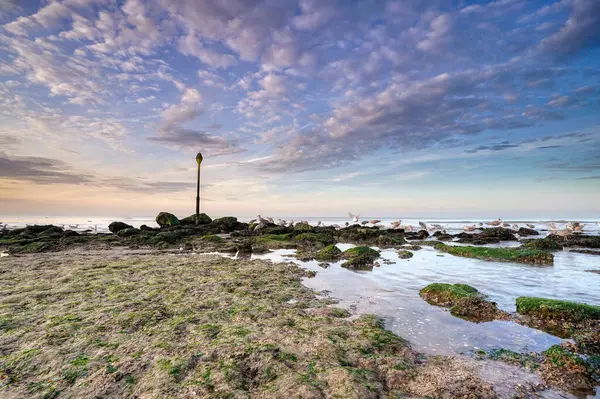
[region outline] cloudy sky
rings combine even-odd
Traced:
[[[73,215],[151,215],[167,209],[184,216],[194,212],[196,151],[203,152],[203,210],[213,215],[344,215],[349,211],[376,216],[600,217],[600,0],[403,0],[389,1],[261,0],[0,0],[0,214]]]

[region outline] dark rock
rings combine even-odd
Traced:
[[[150,232],[160,231],[158,230],[160,229],[156,229],[148,226],[144,224],[140,228],[141,231]]]
[[[485,228],[482,232],[478,233],[469,234],[465,232],[455,235],[455,237],[459,238],[458,243],[468,243],[476,245],[483,245],[487,244],[498,243],[501,241],[517,241],[516,237],[513,230],[508,229],[500,227],[493,228]]]
[[[127,224],[122,222],[117,221],[110,223],[109,226],[108,225],[110,232],[114,234],[118,233],[121,230],[127,229],[129,228],[133,228],[133,226]]]
[[[429,233],[425,230],[421,230],[417,232],[405,232],[404,235],[406,239],[411,240],[423,240],[429,237]]]
[[[234,231],[237,227],[238,225],[238,221],[236,217],[228,216],[230,217],[224,217],[213,220],[212,223],[213,223],[220,226],[223,231],[228,232]]]
[[[180,223],[184,225],[202,225],[209,224],[213,221],[212,220],[209,216],[204,213],[201,213],[197,216],[194,214],[180,220]]]
[[[455,316],[474,322],[486,322],[494,320],[502,319],[506,320],[509,319],[509,314],[497,308],[497,303],[486,300],[481,295],[473,295],[473,296],[461,298],[450,308],[450,313]]]
[[[394,248],[406,244],[406,240],[404,239],[403,235],[390,235],[387,234],[378,236],[375,242],[376,245],[381,248]]]
[[[179,219],[174,215],[170,213],[166,212],[161,212],[157,215],[156,220],[157,224],[162,228],[165,227],[169,227],[179,225],[180,223]]]
[[[236,243],[237,252],[241,254],[251,254],[253,251],[252,242],[249,240],[246,240]]]
[[[570,252],[579,253],[591,255],[600,255],[600,251],[595,250],[581,249],[573,249],[568,252]]]
[[[542,239],[532,239],[523,241],[522,247],[527,249],[546,250],[562,250],[563,246],[550,236]]]
[[[439,231],[437,231],[433,233],[433,237],[441,241],[453,241],[455,237],[452,235],[445,232]]]
[[[554,240],[565,247],[571,247],[594,248],[600,248],[600,236],[583,235],[577,234],[572,234],[564,237],[552,234],[547,237]]]
[[[520,236],[525,236],[540,235],[538,234],[540,233],[533,229],[521,227],[517,232]]]
[[[131,237],[132,236],[140,233],[140,230],[139,230],[135,228],[131,227],[129,228],[128,228],[120,230],[117,232],[117,236],[125,238],[127,237]]]

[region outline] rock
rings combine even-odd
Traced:
[[[240,242],[236,243],[237,251],[238,253],[243,254],[251,254],[253,251],[252,242],[249,240],[245,240]]]
[[[373,249],[369,247],[363,246],[356,246],[358,247],[351,248],[343,252],[341,256],[345,259],[348,259],[348,261],[342,264],[341,267],[348,268],[358,270],[368,270],[372,269],[374,261],[380,256],[380,252]]]
[[[571,249],[573,250],[569,250],[569,252],[585,254],[592,255],[600,255],[600,251],[595,250],[583,249]]]
[[[520,297],[516,299],[516,309],[518,313],[541,319],[549,319],[573,322],[580,322],[588,320],[600,320],[600,306],[588,305],[588,304],[566,301],[542,298],[528,297]]]
[[[417,232],[405,232],[405,238],[411,240],[423,240],[429,237],[429,233],[425,230],[421,230]]]
[[[328,261],[334,261],[340,258],[342,254],[342,251],[336,246],[332,244],[327,246],[320,251],[318,253],[315,257],[317,260]]]
[[[475,322],[487,322],[500,319],[509,319],[509,314],[497,308],[497,303],[486,300],[480,295],[473,295],[468,297],[460,298],[450,309],[450,313],[455,316]]]
[[[209,224],[213,221],[212,220],[209,216],[204,213],[200,213],[197,218],[195,214],[194,214],[180,220],[181,224],[189,226],[194,225],[204,225]]]
[[[521,227],[517,232],[520,236],[525,236],[540,235],[538,234],[540,233],[533,229]]]
[[[236,217],[228,216],[229,217],[224,217],[216,219],[213,220],[212,223],[219,225],[224,231],[229,232],[235,230],[238,224],[238,221]]]
[[[157,223],[161,228],[175,226],[180,224],[181,223],[178,218],[174,215],[170,213],[166,212],[162,212],[157,215],[156,220]]]
[[[426,301],[431,304],[439,306],[448,307],[454,306],[458,301],[459,299],[473,296],[479,294],[478,290],[473,287],[466,284],[432,283],[420,290],[419,295]]]
[[[573,234],[564,237],[553,234],[546,237],[554,240],[560,244],[565,247],[573,247],[573,246],[585,248],[600,248],[600,236],[585,235],[579,234]]]
[[[143,231],[150,232],[159,231],[159,229],[156,229],[148,226],[144,224],[140,226],[140,230]]]
[[[475,233],[471,234],[465,232],[455,235],[455,237],[459,238],[458,243],[468,243],[476,245],[483,245],[487,244],[498,243],[501,241],[516,241],[517,239],[512,230],[500,227],[496,227],[494,228],[487,228],[479,233]]]
[[[392,248],[400,246],[406,244],[406,240],[400,235],[390,235],[387,234],[378,236],[374,243],[381,248]]]
[[[127,224],[122,222],[117,221],[110,223],[108,227],[111,232],[111,233],[115,234],[122,230],[130,228],[133,228],[133,226]]]
[[[139,233],[141,232],[138,229],[131,227],[128,228],[120,230],[117,232],[117,236],[125,238],[128,237],[130,237]]]
[[[408,259],[413,257],[413,253],[407,250],[401,250],[397,251],[397,254],[400,259]]]
[[[542,250],[562,250],[562,245],[558,243],[555,239],[549,237],[545,237],[547,238],[524,240],[521,248],[529,249]]]
[[[313,247],[321,248],[334,243],[333,237],[327,234],[323,233],[302,233],[294,236],[294,241],[298,243],[299,245]]]
[[[596,384],[593,374],[594,367],[586,361],[579,357],[571,353],[565,348],[559,345],[554,345],[542,353],[545,357],[538,371],[544,381],[550,386],[564,390],[580,393],[587,393],[593,395],[594,388]]]
[[[308,231],[312,230],[312,226],[311,226],[307,223],[300,222],[294,225],[294,230],[297,231]]]
[[[418,245],[406,245],[401,248],[402,249],[404,250],[417,251],[422,249],[422,247]]]

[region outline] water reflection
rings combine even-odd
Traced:
[[[454,317],[447,310],[427,304],[417,295],[420,289],[432,282],[465,283],[472,285],[488,295],[500,308],[511,312],[515,312],[515,297],[526,295],[577,301],[600,305],[600,293],[595,289],[600,283],[600,276],[584,271],[588,269],[600,268],[600,258],[590,255],[565,252],[556,253],[554,267],[539,267],[510,263],[489,262],[446,255],[441,257],[433,248],[424,247],[408,260],[399,259],[394,250],[382,250],[382,258],[393,264],[384,264],[369,271],[356,272],[342,268],[341,262],[333,263],[327,268],[320,267],[317,261],[302,262],[290,257],[295,250],[279,250],[251,257],[279,262],[292,260],[305,268],[318,272],[315,278],[305,280],[306,286],[321,291],[329,291],[332,296],[341,300],[341,305],[352,308],[359,313],[375,313],[385,318],[388,327],[401,336],[411,341],[416,350],[434,354],[450,354],[480,349],[505,348],[521,352],[542,351],[555,344],[563,341],[558,337],[508,321],[496,321],[477,324]],[[343,250],[350,248],[351,244],[337,244]]]

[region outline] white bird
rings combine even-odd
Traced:
[[[424,223],[420,221],[418,222],[420,226],[420,227],[426,230],[427,230],[427,225]]]
[[[439,230],[443,229],[443,226],[439,224],[432,224],[431,227],[437,230]]]
[[[552,232],[556,232],[558,230],[556,224],[554,222],[550,222],[552,223],[549,223],[549,230]]]
[[[527,224],[527,227],[531,229],[535,228],[535,225],[533,224]]]
[[[260,223],[264,224],[268,224],[269,222],[270,221],[264,218],[260,215],[257,215],[257,218],[259,222]]]
[[[294,222],[295,221],[291,220],[288,225],[289,227],[293,227],[294,226]]]
[[[471,225],[473,226],[464,226],[463,229],[464,231],[469,232],[473,231],[477,229],[476,225]]]
[[[502,224],[502,221],[499,217],[497,220],[486,223],[491,226],[498,226]]]
[[[513,229],[518,230],[519,228],[520,227],[516,224],[513,224],[512,227]]]
[[[247,223],[252,224],[254,223],[258,220],[256,219],[252,219]]]
[[[395,221],[391,223],[391,227],[394,229],[398,228],[401,224],[401,223],[400,219],[399,221]]]
[[[274,222],[273,218],[269,217],[267,219],[270,223],[274,224]]]
[[[355,215],[349,212],[348,215],[353,221],[353,223],[358,223],[359,221],[359,216],[361,215],[357,214]]]
[[[70,228],[78,228],[79,224],[75,224],[73,225],[69,225]]]

